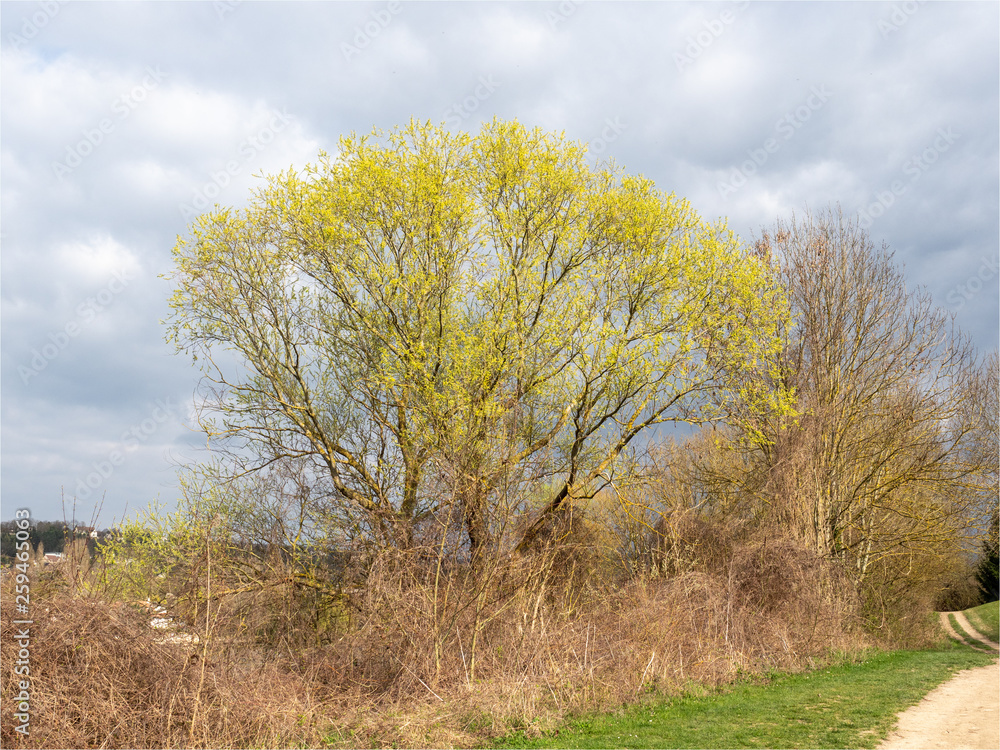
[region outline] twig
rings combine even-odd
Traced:
[[[653,651],[650,659],[645,668],[636,690],[637,694],[641,688],[646,674],[653,662],[655,658],[655,651]]]
[[[460,648],[460,652],[462,657],[463,663],[463,667],[469,689],[471,690],[471,684],[463,648],[459,631],[456,625],[456,633],[458,640]]]
[[[435,692],[417,675],[406,665],[394,654],[390,654],[397,662],[420,682],[430,693],[436,697],[439,701],[444,702],[442,698]]]

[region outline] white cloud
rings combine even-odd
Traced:
[[[551,30],[543,17],[525,14],[515,6],[489,6],[489,10],[481,17],[476,19],[474,27],[468,28],[468,38],[481,40],[482,65],[487,68],[494,68],[522,66],[528,69],[550,57],[552,50],[550,42]],[[480,30],[484,27],[491,29],[490,35],[485,39],[481,39]]]
[[[136,254],[109,236],[99,236],[83,242],[76,241],[63,244],[56,248],[54,258],[56,265],[53,271],[62,276],[67,276],[85,285],[104,284],[117,275],[123,275],[134,278],[140,271],[141,263]]]

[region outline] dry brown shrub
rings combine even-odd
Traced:
[[[810,667],[839,651],[851,651],[868,645],[854,623],[855,603],[839,570],[788,540],[741,540],[729,532],[687,519],[680,530],[690,553],[683,571],[675,575],[636,578],[623,585],[604,577],[589,548],[577,538],[561,544],[558,536],[526,556],[511,556],[475,573],[462,564],[428,565],[429,551],[388,554],[374,565],[365,593],[356,602],[358,627],[333,646],[313,651],[308,658],[332,696],[339,696],[344,708],[335,722],[342,745],[481,745],[486,738],[515,729],[539,732],[573,711],[610,709],[635,701],[651,691],[675,692],[692,683],[717,685],[745,674]]]
[[[624,582],[600,528],[570,518],[556,519],[527,554],[500,554],[471,563],[443,555],[434,546],[382,551],[370,563],[366,585],[344,591],[343,620],[323,637],[316,637],[317,614],[330,604],[304,595],[289,583],[217,597],[209,617],[194,623],[201,635],[210,632],[205,662],[201,649],[163,642],[148,626],[148,616],[92,594],[88,600],[63,587],[39,605],[50,609],[33,630],[34,715],[30,744],[34,746],[368,746],[480,746],[513,728],[539,733],[573,712],[612,709],[655,692],[675,693],[694,683],[714,685],[775,668],[798,669],[865,644],[852,625],[853,602],[837,569],[788,540],[699,516],[676,514],[663,530],[673,536],[659,549],[672,557],[656,576],[636,575]],[[10,696],[12,641],[4,637],[4,694]],[[5,733],[6,746],[26,744]]]
[[[821,559],[796,541],[785,537],[748,544],[737,550],[727,567],[731,597],[740,611],[740,620],[746,632],[744,636],[772,667],[793,668],[804,659],[808,660],[832,651],[849,651],[865,642],[858,614],[858,597],[848,578],[836,563]]]
[[[721,571],[732,556],[736,533],[730,522],[706,518],[692,509],[665,514],[657,524],[652,535],[654,566],[657,574],[671,576],[695,570]]]
[[[226,661],[217,661],[209,648],[207,662],[203,661],[204,648],[163,642],[163,635],[149,627],[148,614],[128,605],[59,592],[47,600],[33,600],[33,623],[30,628],[31,710],[30,735],[26,738],[14,732],[11,721],[4,722],[2,739],[5,747],[243,747],[263,745],[315,744],[319,738],[312,726],[316,707],[306,686],[300,679],[269,664],[251,672]],[[5,612],[0,653],[3,659],[2,681],[4,696],[17,695],[13,666],[18,647],[11,638],[11,615]]]

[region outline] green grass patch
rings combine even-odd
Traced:
[[[978,641],[966,633],[965,629],[960,625],[955,615],[953,614],[948,614],[947,619],[954,633],[957,634],[961,641],[967,645],[978,647]]]
[[[1000,642],[1000,602],[995,601],[964,611],[966,616],[972,626],[983,635],[995,642]]]
[[[986,647],[969,632],[969,628],[964,627],[958,620],[955,614],[948,614],[947,619],[953,631],[958,635],[961,642],[974,648],[982,650]],[[970,628],[978,632],[978,628],[970,621]],[[964,614],[968,617],[969,610],[966,610]]]
[[[517,735],[504,738],[495,746],[519,748],[874,748],[893,729],[897,713],[918,702],[925,694],[959,670],[990,664],[994,658],[956,644],[934,650],[879,653],[857,663],[843,664],[814,671],[733,685],[705,696],[681,696],[657,705],[634,707],[614,714],[578,718],[559,731],[532,741]]]

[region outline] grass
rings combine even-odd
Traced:
[[[994,601],[965,611],[966,616],[970,623],[983,635],[995,642],[1000,641],[1000,602]]]
[[[981,648],[980,643],[963,628],[954,614],[948,614],[947,617],[948,622],[954,632],[958,635],[961,642],[974,648]]]
[[[847,663],[815,671],[739,684],[709,694],[681,696],[660,704],[629,709],[613,715],[580,718],[555,734],[532,740],[513,735],[498,742],[496,747],[541,748],[756,748],[760,747],[873,748],[892,730],[897,713],[920,700],[925,694],[959,670],[990,664],[994,658],[956,644],[932,650],[879,653],[859,663]]]

